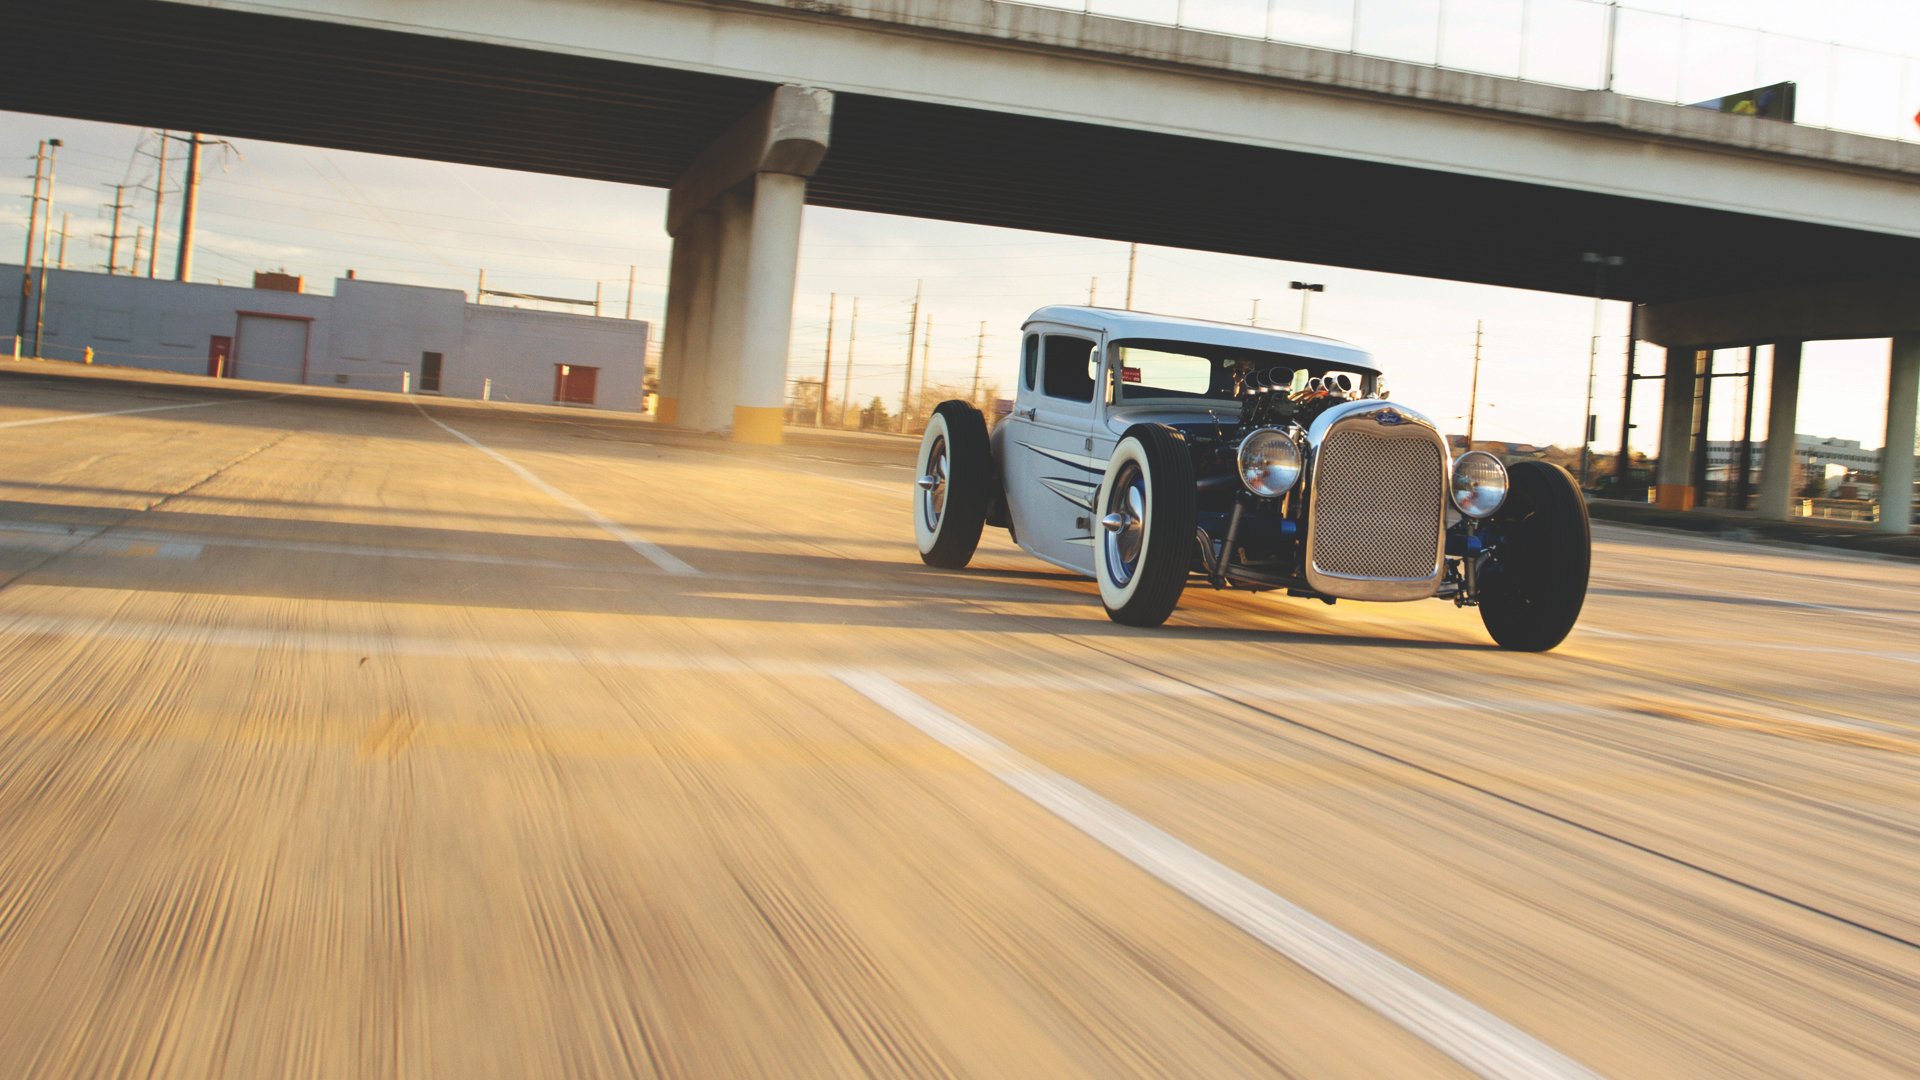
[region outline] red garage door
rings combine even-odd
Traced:
[[[563,364],[555,364],[555,377],[554,402],[562,403],[591,405],[595,404],[598,367]]]

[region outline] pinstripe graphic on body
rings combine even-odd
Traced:
[[[1063,476],[1040,476],[1035,478],[1047,489],[1071,505],[1091,516],[1094,511],[1094,503],[1101,480],[1105,472],[1105,463],[1089,455],[1074,455],[1024,442],[1018,444],[1052,462],[1078,470],[1085,475]],[[1090,547],[1093,539],[1090,533],[1062,538],[1066,542]]]

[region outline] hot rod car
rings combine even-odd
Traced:
[[[1484,450],[1453,454],[1440,428],[1419,413],[1390,400],[1383,376],[1365,350],[1311,335],[1089,307],[1051,306],[1036,311],[1024,326],[1014,408],[990,433],[984,416],[966,401],[945,401],[933,412],[918,451],[913,513],[919,553],[933,567],[962,568],[971,560],[985,525],[1007,528],[1020,548],[1042,560],[1095,579],[1108,616],[1121,623],[1149,628],[1165,621],[1190,583],[1321,599],[1399,601],[1436,597],[1478,609],[1493,640],[1509,650],[1543,651],[1561,643],[1579,616],[1587,586],[1591,540],[1585,501],[1565,469],[1536,460],[1508,464]]]

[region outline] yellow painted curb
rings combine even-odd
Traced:
[[[736,442],[770,445],[780,444],[783,440],[784,409],[779,408],[736,406],[733,415],[732,439]]]
[[[1686,511],[1693,509],[1696,502],[1696,493],[1692,485],[1668,484],[1659,484],[1656,489],[1656,505],[1663,509]]]

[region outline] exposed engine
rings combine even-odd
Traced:
[[[1241,420],[1248,427],[1284,424],[1290,421],[1305,427],[1331,406],[1363,397],[1360,377],[1350,372],[1332,371],[1316,376],[1306,370],[1281,366],[1259,369],[1247,365],[1235,375],[1235,395],[1242,405]]]

